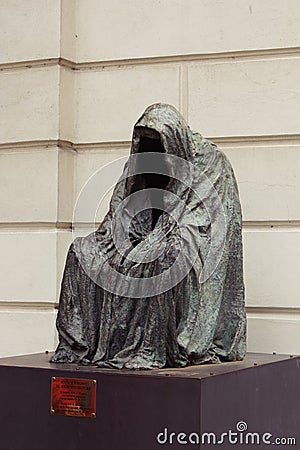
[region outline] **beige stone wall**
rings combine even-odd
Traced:
[[[52,350],[56,343],[54,320],[66,250],[71,239],[71,225],[74,200],[89,176],[106,163],[129,153],[132,125],[148,104],[158,101],[171,103],[179,109],[193,128],[216,142],[230,158],[239,182],[244,218],[245,267],[249,328],[248,347],[250,351],[300,353],[300,207],[298,202],[300,191],[300,100],[299,80],[300,62],[300,6],[298,0],[164,0],[13,0],[0,4],[0,81],[1,85],[0,176],[0,235],[2,254],[0,276],[0,355],[7,355]]]

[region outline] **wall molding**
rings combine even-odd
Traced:
[[[49,232],[62,231],[66,231],[70,232],[72,229],[72,222],[49,221],[45,222],[41,221],[33,221],[29,222],[0,222],[0,232],[4,233],[7,232]]]
[[[61,65],[60,60],[60,58],[48,58],[46,59],[28,60],[12,62],[4,63],[0,63],[0,71],[19,70],[29,69],[49,67],[60,65]]]
[[[6,301],[1,300],[0,303],[0,312],[3,311],[20,310],[33,311],[31,310],[39,311],[43,310],[48,311],[53,311],[53,310],[58,308],[58,303],[56,302],[37,302],[27,301],[29,302],[21,301],[12,301],[8,300]]]
[[[292,316],[297,316],[294,318],[300,319],[300,307],[277,307],[255,306],[246,306],[246,310],[248,315],[260,316],[262,318],[266,318],[263,316],[268,316],[273,315],[279,318],[284,318]],[[0,300],[0,311],[19,310],[48,310],[46,311],[58,309],[58,302],[41,302],[31,301],[20,301]]]
[[[0,222],[0,233],[11,232],[64,232],[71,232],[74,227],[85,229],[96,229],[100,224],[100,222],[90,223],[84,222],[78,223],[74,223],[70,221],[65,222],[55,221],[49,221],[45,222],[41,221],[32,221],[30,222]],[[291,232],[293,231],[300,232],[300,220],[296,220],[290,221],[291,220],[269,221],[261,220],[263,221],[243,221],[243,230],[246,231],[278,232],[286,230]]]
[[[279,307],[257,306],[246,306],[247,318],[253,320],[269,320],[273,321],[274,320],[291,321],[291,320],[300,322],[300,307]]]
[[[89,61],[79,62],[74,61],[61,57],[33,60],[28,60],[4,63],[0,63],[0,71],[24,69],[30,69],[57,65],[74,71],[97,70],[104,70],[110,68],[118,68],[130,66],[145,65],[170,64],[188,62],[188,63],[201,61],[205,63],[226,62],[249,60],[254,60],[284,58],[300,58],[300,47],[284,47],[282,48],[271,48],[247,50],[241,50],[218,52],[173,55],[169,56],[155,56],[127,58],[123,59]]]
[[[12,150],[19,150],[21,151],[28,148],[34,150],[32,149],[46,148],[57,147],[59,143],[59,140],[47,139],[49,140],[38,140],[22,141],[10,142],[0,143],[0,152],[2,151],[14,149]]]
[[[243,229],[245,230],[256,231],[275,231],[284,229],[288,229],[290,231],[300,231],[300,220],[278,220],[268,221],[264,220],[262,221],[243,221]]]
[[[7,150],[17,150],[21,151],[31,149],[49,148],[49,149],[57,147],[61,149],[79,152],[94,150],[110,151],[114,149],[122,149],[126,150],[130,149],[131,143],[129,140],[115,141],[83,142],[76,142],[60,139],[51,139],[47,140],[41,140],[21,141],[0,143],[0,152]],[[279,135],[269,135],[219,136],[205,137],[221,147],[246,147],[250,146],[261,147],[288,146],[300,146],[300,134],[281,134]]]

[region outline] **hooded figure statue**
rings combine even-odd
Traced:
[[[51,362],[92,364],[103,367],[135,369],[147,369],[169,367],[183,367],[187,365],[242,360],[246,350],[246,319],[244,299],[242,252],[241,211],[237,184],[230,163],[216,145],[190,130],[184,119],[173,106],[159,103],[148,107],[134,126],[131,153],[111,198],[109,211],[97,230],[85,237],[75,239],[68,252],[62,284],[57,322],[59,344]]]

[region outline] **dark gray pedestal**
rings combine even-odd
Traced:
[[[244,361],[216,365],[194,366],[182,369],[168,369],[148,371],[122,371],[83,366],[50,364],[48,353],[0,359],[0,450],[133,450],[217,448],[225,449],[240,448],[264,448],[263,439],[272,444],[277,438],[284,438],[279,448],[300,448],[300,357],[259,354],[248,354]],[[50,414],[51,392],[51,377],[81,378],[97,380],[96,418],[74,417]],[[192,444],[204,433],[214,433],[219,444],[213,445],[214,436],[203,435],[205,445]],[[298,444],[289,446],[287,438],[295,438]],[[247,431],[242,432],[243,424],[236,425],[240,422],[247,424]],[[160,435],[161,445],[157,441],[157,434],[164,432]],[[256,442],[259,437],[260,445]]]

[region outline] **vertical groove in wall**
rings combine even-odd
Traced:
[[[186,64],[182,63],[180,66],[180,88],[179,86],[180,91],[179,108],[182,115],[183,115],[187,122],[188,122],[188,69]]]
[[[59,248],[59,237],[57,232],[56,235],[56,244],[55,242],[56,249],[55,253],[56,265],[55,263],[56,271],[56,278],[55,276],[56,287],[55,292],[56,290],[56,297],[54,307],[54,310],[57,305],[59,300],[60,291],[60,287],[58,281],[58,270],[59,264],[58,260]],[[53,335],[53,337],[52,348],[55,349],[57,345],[57,339],[56,330]],[[58,176],[58,181],[59,179],[59,174]]]
[[[62,91],[62,74],[63,66],[59,65],[59,75],[58,98],[58,136],[60,140],[62,133],[63,128],[62,119],[62,113],[61,115],[63,98]],[[57,176],[56,209],[57,219],[60,211],[60,185],[59,187],[60,179],[60,170],[61,158],[59,145],[57,145]],[[58,275],[57,271],[58,265],[58,254],[59,240],[58,233],[56,233],[55,240],[55,261],[56,275],[55,279],[56,287],[56,297],[55,302],[52,306],[53,310],[57,304],[58,294],[59,296]],[[59,30],[60,36],[59,35],[60,54],[60,58],[63,51],[62,45],[63,23],[63,1],[65,0],[60,0],[60,25]],[[52,349],[56,348],[56,344],[57,338],[54,331],[51,344]]]
[[[61,106],[62,98],[61,87],[62,71],[62,67],[60,66],[58,66],[58,115],[57,119],[58,123],[57,125],[58,133],[58,137],[59,139],[62,135],[62,128],[61,119],[62,121],[61,114]]]

